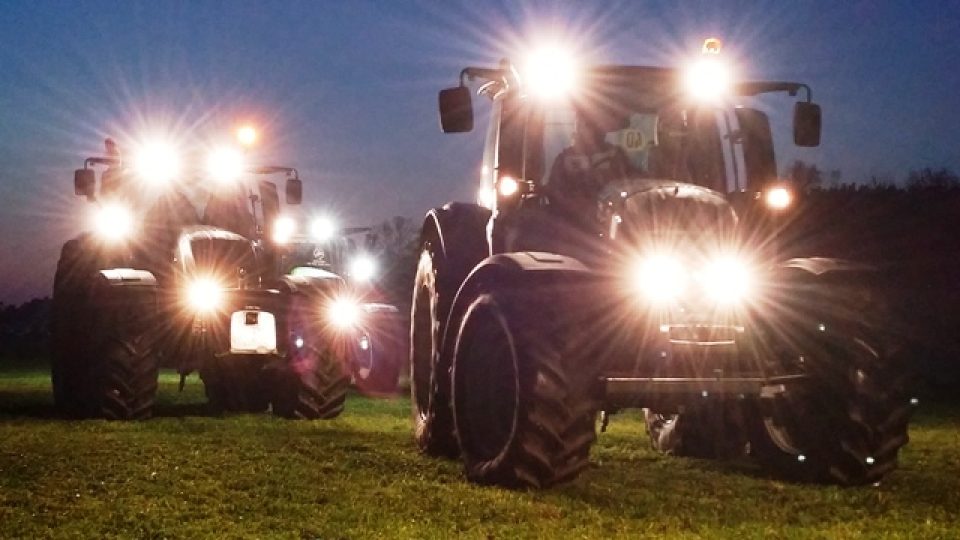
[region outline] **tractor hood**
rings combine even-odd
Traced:
[[[178,258],[183,272],[189,276],[202,276],[215,277],[227,282],[254,274],[257,270],[258,254],[250,240],[240,235],[227,230],[208,226],[198,226],[185,229],[181,234],[178,241]]]
[[[638,179],[617,184],[607,189],[601,197],[605,218],[609,224],[610,237],[619,243],[624,241],[634,243],[649,239],[678,241],[682,239],[696,240],[705,237],[728,237],[733,234],[737,223],[737,216],[725,198],[718,192],[693,184],[667,180]]]

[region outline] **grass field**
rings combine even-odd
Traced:
[[[902,454],[901,467],[879,487],[848,489],[785,483],[765,477],[746,463],[723,463],[662,457],[649,450],[637,413],[617,415],[594,449],[591,468],[574,483],[543,492],[514,492],[465,484],[458,462],[421,458],[412,447],[406,399],[375,400],[351,396],[345,414],[333,421],[291,422],[264,415],[202,416],[202,385],[191,377],[183,394],[177,394],[175,375],[162,376],[160,417],[143,423],[67,422],[52,416],[48,374],[37,369],[0,372],[0,537],[146,538],[249,537],[323,538],[514,538],[718,537],[763,538],[849,537],[960,538],[960,423],[957,408],[923,406],[911,430],[912,441]]]

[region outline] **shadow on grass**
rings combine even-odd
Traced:
[[[0,417],[15,418],[28,418],[54,420],[71,420],[76,418],[61,414],[54,406],[51,392],[47,390],[31,388],[18,391],[0,390]],[[210,412],[205,402],[177,402],[161,397],[155,406],[153,417],[170,417],[174,418],[189,417],[202,417],[219,416]]]

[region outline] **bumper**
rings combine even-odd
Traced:
[[[601,379],[606,404],[615,407],[647,407],[660,410],[673,409],[678,406],[705,399],[740,399],[760,397],[765,388],[800,384],[807,378],[803,375],[787,375],[769,378],[757,377],[702,378],[612,377]]]

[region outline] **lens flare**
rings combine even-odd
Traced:
[[[791,191],[787,188],[782,186],[772,188],[767,191],[764,197],[765,202],[768,207],[774,210],[782,210],[787,208],[791,205],[793,198]]]
[[[197,278],[188,284],[186,291],[186,299],[189,306],[195,311],[199,313],[205,313],[213,311],[221,307],[223,296],[223,290],[220,284],[216,280],[209,278]]]
[[[687,93],[697,101],[710,102],[719,102],[731,92],[732,81],[728,66],[716,57],[712,56],[707,56],[696,61],[687,68],[684,79],[684,83]]]
[[[570,52],[557,45],[551,45],[538,48],[531,52],[527,58],[521,76],[526,89],[531,94],[541,99],[550,100],[559,98],[567,95],[575,89],[577,82],[577,68],[575,59]]]
[[[655,304],[665,304],[676,300],[687,290],[688,280],[687,271],[679,259],[671,255],[665,254],[655,254],[638,260],[634,272],[634,286],[646,299]]]
[[[132,161],[132,167],[137,177],[151,184],[158,185],[165,184],[175,179],[180,172],[181,166],[179,154],[172,144],[164,141],[151,141],[138,148]]]
[[[508,176],[504,176],[498,180],[498,189],[501,196],[505,197],[509,197],[517,193],[520,187],[518,181],[513,178]]]
[[[241,152],[234,148],[226,147],[222,147],[213,151],[209,156],[207,162],[207,171],[210,176],[216,180],[223,183],[229,183],[237,181],[243,173],[245,166],[245,161]]]
[[[361,321],[362,310],[357,301],[351,298],[342,297],[335,300],[328,305],[327,310],[327,319],[333,326],[342,329],[353,327]]]
[[[336,235],[338,228],[334,220],[326,216],[322,216],[314,219],[311,224],[310,232],[314,240],[321,242],[327,241],[331,239]]]
[[[350,274],[354,280],[363,282],[370,281],[376,274],[378,268],[377,261],[372,257],[368,255],[359,255],[351,261],[349,268]]]
[[[253,146],[258,140],[258,134],[256,129],[253,126],[245,125],[237,129],[236,136],[239,143],[244,146],[247,147]]]
[[[94,215],[94,228],[99,236],[109,241],[114,242],[122,240],[128,237],[133,233],[135,221],[131,210],[123,204],[115,203],[107,203],[97,209]]]
[[[276,243],[281,244],[286,244],[291,240],[297,229],[297,223],[291,216],[280,216],[275,220],[273,228],[273,238]]]
[[[708,263],[700,275],[700,283],[706,295],[718,304],[727,305],[739,303],[749,298],[754,286],[755,277],[748,264],[734,256],[723,256]]]

